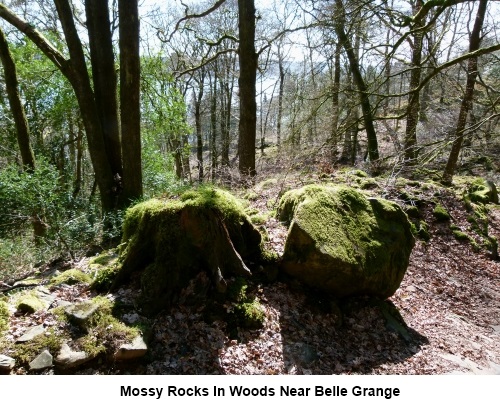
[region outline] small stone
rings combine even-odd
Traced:
[[[53,357],[48,350],[45,350],[37,356],[33,361],[29,363],[30,370],[35,371],[37,371],[52,367],[53,363]]]
[[[127,344],[123,345],[115,352],[114,357],[115,361],[124,361],[136,359],[141,357],[145,355],[147,351],[147,346],[142,337],[138,335],[132,342],[131,344]]]
[[[69,347],[67,343],[64,343],[61,348],[59,353],[55,359],[55,363],[61,368],[65,369],[72,368],[76,367],[88,361],[93,360],[86,352],[82,351],[74,351]]]
[[[16,343],[24,343],[32,340],[36,337],[44,333],[45,331],[43,325],[38,325],[36,326],[31,328],[20,337],[16,340]]]
[[[13,369],[15,365],[15,359],[12,358],[4,355],[0,355],[0,370],[4,370],[9,371]]]
[[[99,309],[99,304],[89,301],[84,302],[65,307],[65,312],[69,319],[73,322],[79,326],[86,326],[87,322],[92,315]]]

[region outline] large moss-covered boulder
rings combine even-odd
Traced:
[[[208,271],[217,290],[223,292],[225,288],[225,277],[230,274],[243,275],[251,275],[245,262],[260,260],[261,251],[260,247],[261,237],[259,232],[251,223],[238,200],[223,190],[212,188],[202,188],[184,193],[177,199],[162,200],[154,199],[138,204],[127,211],[124,222],[123,235],[124,246],[119,257],[119,269],[114,284],[116,288],[133,274],[140,272],[142,297],[141,302],[142,309],[147,313],[154,313],[166,308],[178,298],[180,292],[200,271]]]
[[[282,198],[278,208],[279,218],[290,225],[281,267],[285,272],[309,285],[341,297],[366,294],[382,298],[386,298],[392,295],[400,285],[408,265],[410,254],[415,242],[411,232],[411,227],[406,215],[396,203],[376,198],[368,198],[363,194],[353,189],[344,187],[333,187],[311,185],[300,189],[287,192]]]

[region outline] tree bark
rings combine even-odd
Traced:
[[[120,93],[121,127],[122,140],[121,145],[123,160],[123,201],[126,205],[131,201],[140,199],[143,193],[142,174],[140,113],[140,56],[139,52],[140,30],[140,24],[138,10],[138,0],[118,0],[119,22],[120,72]]]
[[[239,170],[240,174],[253,176],[256,174],[255,163],[256,120],[257,115],[256,96],[256,79],[258,60],[258,56],[255,49],[255,9],[254,0],[238,0],[239,24],[239,60],[240,74],[239,78],[240,106],[239,139],[238,151],[239,155]]]
[[[113,174],[122,178],[122,158],[120,142],[120,132],[118,116],[117,85],[117,77],[115,69],[115,62],[110,25],[108,0],[86,0],[85,5],[91,60],[93,85],[95,96],[95,101],[101,124],[107,155]]]
[[[373,114],[369,98],[369,94],[367,86],[363,78],[359,64],[359,61],[351,42],[348,37],[345,31],[345,10],[341,0],[335,0],[337,11],[335,23],[335,30],[339,41],[343,46],[348,58],[350,70],[359,93],[360,101],[368,144],[368,156],[371,162],[379,159],[378,142],[374,124]]]
[[[477,57],[473,57],[468,60],[467,77],[465,92],[462,101],[455,132],[455,138],[443,175],[443,184],[451,184],[462,145],[464,138],[468,112],[472,109],[475,84],[478,73],[478,68]],[[479,49],[481,41],[481,31],[485,17],[487,6],[487,0],[480,0],[478,9],[473,29],[470,36],[469,48],[469,52],[473,52]]]
[[[83,120],[88,141],[89,153],[91,158],[100,195],[102,208],[104,213],[113,211],[116,207],[118,194],[120,190],[120,185],[113,173],[107,154],[100,120],[93,92],[91,86],[83,49],[74,21],[71,7],[68,0],[54,0],[67,44],[70,57],[70,68],[67,76],[75,92]]]
[[[19,147],[23,166],[25,170],[32,172],[35,170],[35,157],[31,146],[28,122],[27,120],[19,91],[16,67],[9,49],[8,43],[3,31],[0,28],[0,57],[3,67],[5,78],[5,82],[6,90],[15,125],[17,136],[17,140]]]
[[[419,119],[420,103],[420,92],[416,90],[420,87],[421,73],[422,46],[424,34],[423,29],[426,20],[422,19],[416,22],[412,29],[414,31],[412,47],[412,56],[410,80],[409,86],[411,91],[409,97],[407,109],[406,132],[405,131],[404,146],[405,151],[404,160],[406,166],[411,166],[416,164],[417,152],[417,143],[416,130]],[[423,5],[423,0],[417,0],[414,7],[413,13],[417,15]]]

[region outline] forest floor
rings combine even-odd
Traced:
[[[372,300],[361,298],[340,302],[280,277],[272,282],[260,281],[251,282],[246,293],[257,299],[264,308],[266,319],[261,329],[251,331],[240,329],[229,331],[223,320],[207,319],[205,305],[201,303],[187,305],[188,300],[157,316],[152,324],[148,355],[137,363],[124,365],[95,361],[76,374],[401,374],[500,374],[500,264],[483,248],[478,249],[470,240],[459,241],[451,234],[449,221],[438,221],[433,217],[431,200],[437,197],[450,214],[456,227],[468,231],[467,213],[462,202],[451,191],[431,189],[424,191],[413,183],[403,187],[406,194],[418,195],[424,203],[419,206],[421,218],[429,224],[430,241],[417,240],[402,284],[389,301],[398,309],[407,327],[402,331],[388,322],[380,306],[374,304]],[[271,215],[280,195],[289,188],[326,180],[340,181],[327,169],[319,176],[317,166],[309,174],[303,171],[287,172],[277,164],[275,169],[279,176],[257,179],[256,185],[241,191],[250,200],[250,207],[264,214],[264,224],[269,235],[267,245],[278,253],[282,253],[287,230]],[[401,188],[388,179],[378,182],[371,192],[401,202]],[[54,292],[60,300],[79,301],[92,295],[89,291],[78,286],[65,286]],[[29,326],[38,323],[43,315],[13,317],[9,334],[20,335]],[[500,239],[500,207],[489,205],[489,234]],[[122,289],[109,298],[125,301],[133,299],[138,293],[131,287]],[[84,269],[88,268],[88,258],[72,265]],[[27,370],[19,368],[12,371],[23,375]]]

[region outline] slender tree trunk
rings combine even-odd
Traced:
[[[201,104],[203,99],[204,85],[204,71],[201,74],[201,79],[199,83],[198,95],[195,94],[195,122],[197,145],[197,155],[198,177],[198,181],[201,183],[203,180],[204,175],[203,158],[203,138],[201,122]]]
[[[282,126],[283,106],[284,90],[285,70],[283,64],[284,63],[283,58],[279,49],[278,54],[279,76],[278,106],[277,119],[277,147],[280,148],[281,146],[281,134]]]
[[[462,145],[464,138],[468,114],[472,109],[475,83],[478,73],[478,68],[477,57],[473,57],[468,60],[467,79],[464,95],[462,101],[455,132],[455,138],[443,175],[443,182],[446,184],[451,184]],[[487,0],[480,0],[478,9],[473,29],[470,36],[469,48],[469,52],[473,52],[479,49],[481,41],[481,32],[487,8]]]
[[[211,166],[211,177],[213,181],[216,177],[217,161],[217,109],[218,77],[218,66],[217,61],[215,61],[214,68],[212,86],[211,108],[210,111],[210,122],[211,126],[210,135],[210,144]]]
[[[414,33],[412,47],[412,56],[410,80],[409,86],[411,91],[408,102],[407,111],[406,129],[404,141],[405,157],[404,155],[405,166],[411,166],[416,164],[417,152],[417,141],[416,130],[419,119],[420,103],[420,91],[416,91],[420,84],[421,76],[421,71],[422,47],[424,34],[423,29],[426,21],[420,20],[412,27]],[[423,0],[416,0],[413,12],[414,15],[422,8]]]
[[[2,63],[5,77],[5,85],[9,103],[14,120],[17,136],[17,140],[21,155],[23,169],[29,172],[34,172],[35,168],[35,157],[31,145],[29,127],[19,91],[16,67],[9,49],[8,43],[3,31],[0,28],[0,59]],[[41,240],[46,234],[47,226],[45,223],[42,212],[33,211],[31,219],[36,244],[39,244]]]
[[[347,55],[351,72],[355,83],[359,93],[364,124],[368,142],[368,156],[371,162],[379,159],[378,142],[374,125],[373,114],[369,98],[369,94],[367,86],[363,78],[359,64],[359,60],[351,43],[345,32],[345,11],[341,0],[335,0],[336,7],[338,12],[336,16],[335,25],[335,30],[339,40],[343,47]]]
[[[83,172],[82,168],[83,158],[83,138],[84,134],[83,129],[79,122],[77,131],[76,148],[76,157],[75,178],[73,192],[73,199],[77,196],[81,189],[83,180]]]
[[[255,49],[255,9],[254,0],[238,0],[239,24],[239,60],[240,74],[239,78],[240,106],[239,139],[239,172],[243,175],[248,175],[252,176],[256,175],[255,164],[256,121],[257,112],[256,101],[256,79],[258,60],[258,56]]]
[[[29,128],[27,120],[19,91],[16,67],[9,49],[8,43],[3,31],[0,28],[0,57],[3,67],[5,78],[5,82],[8,99],[15,125],[17,135],[17,139],[21,155],[22,163],[25,170],[32,172],[35,170],[35,157],[31,146]]]
[[[333,164],[338,157],[337,150],[338,140],[339,142],[338,135],[339,109],[340,81],[341,77],[341,63],[340,58],[342,45],[338,41],[335,48],[333,72],[332,95],[332,121],[331,123],[332,127],[331,132],[330,151],[330,159]]]

